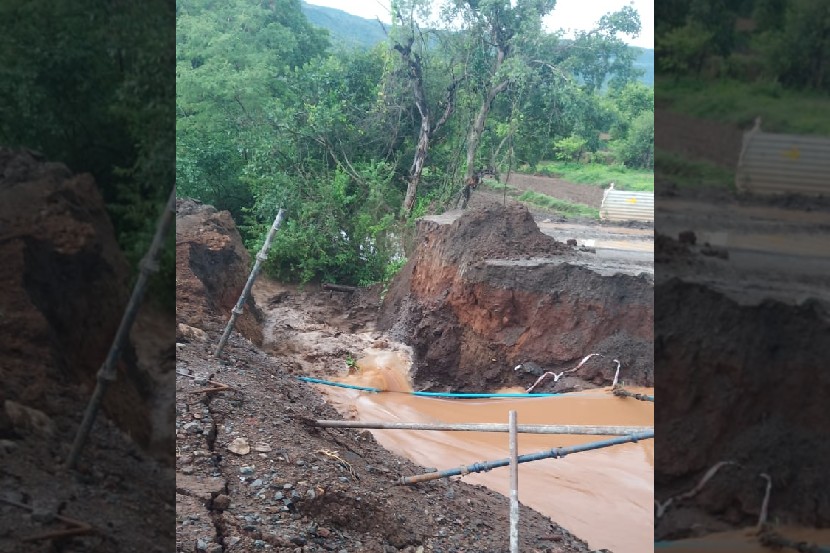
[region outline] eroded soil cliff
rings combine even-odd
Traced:
[[[611,384],[616,358],[623,364],[622,378],[626,383],[653,386],[653,278],[646,274],[633,275],[607,271],[588,249],[568,245],[540,232],[527,208],[516,204],[506,207],[496,206],[419,220],[416,250],[400,274],[393,280],[380,312],[379,327],[413,348],[415,355],[414,379],[418,387],[476,391],[529,384],[527,371],[513,370],[519,365],[533,367],[534,374],[570,369],[588,354],[599,353],[575,373],[586,386]],[[565,380],[555,389],[562,392]]]
[[[173,542],[170,524],[172,517],[172,473],[158,463],[172,463],[174,446],[172,393],[174,361],[173,317],[145,304],[118,364],[117,380],[111,385],[75,472],[62,468],[96,381],[96,374],[108,352],[129,297],[129,269],[118,245],[100,193],[91,175],[74,175],[64,164],[48,162],[35,152],[0,149],[0,334],[0,486],[4,499],[36,509],[33,514],[14,504],[0,503],[0,549],[7,551],[168,551]],[[79,537],[25,542],[21,540],[67,528],[55,515],[68,516],[93,527],[91,534]]]

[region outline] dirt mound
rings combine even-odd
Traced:
[[[672,279],[657,286],[657,305],[655,361],[660,366],[659,401],[655,407],[656,432],[665,438],[657,452],[655,482],[661,500],[694,487],[705,471],[720,461],[733,460],[742,466],[723,468],[703,491],[657,521],[656,539],[684,537],[695,523],[701,531],[753,525],[758,519],[766,482],[758,476],[764,471],[773,479],[769,519],[821,527],[830,525],[830,480],[825,464],[830,452],[825,404],[807,399],[830,395],[830,372],[818,369],[825,365],[823,349],[816,345],[830,343],[830,313],[827,305],[813,300],[796,306],[770,300],[754,305],[743,305],[705,286]]]
[[[391,285],[382,307],[379,328],[413,347],[415,358],[414,380],[421,387],[473,391],[504,386],[529,386],[528,374],[513,370],[516,365],[532,362],[549,371],[573,367],[588,353],[604,354],[587,362],[577,375],[596,385],[611,384],[615,358],[623,362],[626,383],[651,385],[653,381],[652,345],[653,281],[646,275],[603,274],[598,262],[540,232],[530,213],[522,206],[490,208],[427,218],[418,222],[417,249]]]
[[[0,334],[0,410],[0,485],[9,499],[35,506],[44,517],[28,517],[26,511],[7,505],[0,506],[0,550],[43,551],[43,541],[21,546],[19,538],[54,530],[57,523],[49,521],[49,514],[59,512],[93,525],[99,532],[97,536],[75,539],[68,547],[75,551],[105,550],[150,551],[171,543],[170,534],[164,537],[166,499],[156,492],[164,487],[164,471],[135,444],[172,463],[174,435],[171,428],[174,402],[172,396],[164,396],[165,381],[174,371],[172,324],[165,326],[165,317],[144,305],[117,368],[117,378],[104,398],[103,410],[121,430],[100,414],[80,458],[78,474],[70,474],[61,469],[96,381],[96,374],[108,352],[129,298],[129,271],[94,180],[88,175],[73,175],[65,165],[47,162],[35,152],[0,149]],[[147,481],[158,482],[158,488],[147,489]]]
[[[29,404],[53,405],[67,383],[81,384],[87,392],[94,388],[96,373],[108,352],[129,297],[129,269],[115,239],[114,231],[95,183],[90,175],[74,175],[62,164],[45,162],[31,153],[0,149],[0,170],[3,176],[0,186],[0,254],[4,260],[0,269],[0,300],[4,314],[2,318],[4,385],[1,395]],[[132,344],[128,344],[123,350],[117,378],[104,400],[104,410],[141,445],[147,447],[153,440],[166,442],[166,449],[172,452],[172,435],[158,436],[162,423],[154,430],[150,412],[164,374],[172,371],[172,361],[162,368],[154,364],[153,374],[145,371]],[[172,357],[173,342],[159,345]]]
[[[191,199],[177,199],[176,208],[177,320],[186,325],[202,329],[212,321],[227,320],[245,285],[251,268],[251,260],[229,211],[218,212],[215,208]],[[237,319],[235,328],[254,343],[262,344],[261,322],[261,314],[252,296],[250,296],[241,316]]]

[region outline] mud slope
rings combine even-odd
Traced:
[[[741,303],[711,287],[674,278],[658,283],[655,356],[660,371],[659,402],[655,405],[656,433],[668,437],[656,451],[655,485],[661,492],[660,501],[693,488],[707,469],[721,461],[730,460],[741,464],[723,468],[700,494],[668,512],[656,522],[656,539],[670,539],[711,531],[754,525],[758,519],[766,483],[758,475],[764,471],[773,479],[769,520],[819,527],[830,526],[830,475],[826,469],[830,453],[830,430],[824,426],[827,405],[815,399],[830,395],[830,371],[826,370],[826,356],[818,345],[830,341],[830,312],[827,304],[811,300],[796,304],[767,299],[753,304]],[[658,262],[684,257],[690,264],[699,264],[695,253],[662,236],[658,241]]]
[[[176,208],[177,317],[182,324],[201,326],[202,321],[215,320],[221,325],[225,323],[243,290],[250,270],[251,260],[229,212],[217,210],[192,199],[177,199]],[[245,336],[258,344],[262,343],[261,314],[251,298],[236,323],[236,328]],[[219,320],[208,315],[220,315]]]
[[[22,508],[0,504],[0,551],[45,551],[50,541],[21,544],[22,538],[63,528],[49,517],[57,512],[93,525],[96,535],[67,540],[59,547],[74,551],[152,551],[172,545],[172,530],[165,535],[172,513],[172,493],[165,497],[165,470],[146,456],[146,450],[172,465],[174,448],[172,427],[173,397],[162,392],[172,386],[173,361],[172,320],[143,306],[129,343],[123,348],[116,381],[111,385],[80,460],[77,474],[67,473],[62,467],[95,383],[97,372],[106,356],[129,298],[129,273],[95,182],[89,175],[73,175],[65,165],[45,161],[36,153],[0,149],[0,335],[0,487],[7,499],[39,507],[42,516],[32,517]],[[155,482],[158,486],[148,490],[145,482]]]
[[[279,552],[361,551],[366,552],[487,552],[508,550],[508,500],[492,491],[454,481],[403,487],[395,486],[397,478],[424,470],[380,447],[369,432],[312,429],[303,422],[310,418],[341,418],[313,387],[298,380],[295,361],[267,355],[252,342],[234,331],[221,361],[211,356],[225,317],[206,309],[200,322],[187,315],[218,298],[194,296],[196,289],[208,295],[212,289],[189,281],[194,273],[179,277],[179,330],[177,396],[177,551],[244,552],[264,549]],[[588,546],[535,511],[522,508],[522,550],[546,552],[588,552]],[[230,250],[213,268],[229,283],[246,275]],[[208,211],[201,211],[205,221],[214,215]],[[219,384],[231,389],[208,391]],[[202,233],[206,240],[214,240],[209,233]]]
[[[391,285],[382,307],[379,328],[413,347],[415,354],[414,380],[418,386],[472,391],[533,383],[523,371],[513,371],[520,364],[551,370],[570,369],[589,353],[600,353],[575,374],[594,385],[611,384],[615,357],[623,364],[622,379],[631,384],[653,386],[653,279],[647,275],[618,274],[604,269],[593,253],[580,251],[541,233],[526,207],[516,205],[507,207],[496,206],[419,220],[416,251]]]

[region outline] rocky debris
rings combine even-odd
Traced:
[[[417,249],[392,283],[381,308],[379,328],[413,347],[415,355],[414,381],[420,387],[478,391],[506,386],[529,386],[521,371],[512,371],[517,364],[531,361],[550,370],[569,368],[590,352],[606,355],[581,369],[578,376],[599,384],[611,384],[614,366],[610,359],[618,358],[628,370],[626,380],[632,384],[653,385],[652,340],[653,280],[646,275],[602,275],[567,245],[541,233],[525,207],[513,206],[472,210],[454,218],[446,216],[427,218],[418,222]]]
[[[657,232],[655,235],[655,264],[662,264],[680,261],[690,262],[694,255],[687,242],[682,242],[664,234]]]
[[[696,234],[690,230],[679,232],[678,236],[678,240],[681,244],[696,245]]]
[[[47,162],[37,153],[0,148],[0,332],[4,336],[0,344],[0,468],[0,489],[3,497],[26,507],[0,502],[0,550],[24,553],[59,549],[73,552],[112,551],[139,552],[170,551],[174,542],[172,493],[173,471],[162,462],[173,463],[173,359],[172,318],[143,305],[117,368],[117,380],[110,387],[74,473],[62,468],[96,381],[96,374],[107,354],[129,298],[129,269],[120,251],[100,193],[90,175],[74,175],[64,164]],[[64,539],[22,542],[26,538],[67,528],[55,516],[61,515],[92,526],[93,534]]]
[[[46,439],[53,437],[55,433],[55,425],[53,421],[41,411],[20,404],[11,400],[4,401],[4,409],[8,420],[12,429],[17,435],[24,436],[35,434]]]
[[[177,308],[177,316],[179,323],[202,330],[208,330],[202,327],[209,321],[222,325],[227,321],[242,292],[251,268],[250,255],[245,247],[229,212],[219,210],[191,199],[176,199],[176,256],[177,296],[181,301]],[[250,296],[242,314],[236,320],[235,329],[258,345],[262,343],[261,313]]]

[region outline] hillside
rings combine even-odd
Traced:
[[[365,19],[334,8],[312,5],[302,2],[302,11],[313,25],[328,30],[330,35],[332,44],[336,47],[355,48],[370,48],[387,38],[380,23],[376,20]],[[645,71],[640,81],[649,86],[654,86],[654,49],[639,49],[640,53],[634,64],[636,68]]]
[[[336,47],[356,48],[369,48],[386,39],[386,35],[377,20],[372,20],[353,15],[341,10],[328,7],[312,5],[302,2],[301,7],[308,20],[314,25],[329,30],[332,44]]]
[[[645,84],[649,86],[654,86],[654,49],[636,48],[641,51],[634,63],[635,68],[643,71],[644,73],[640,80]]]

